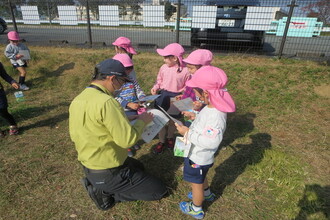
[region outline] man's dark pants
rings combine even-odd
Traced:
[[[105,170],[101,172],[95,172],[86,168],[84,168],[85,173],[87,178],[92,185],[99,190],[101,190],[107,194],[112,195],[116,202],[142,200],[146,201],[159,200],[165,196],[168,192],[166,187],[164,183],[157,178],[148,174],[144,171],[144,167],[142,163],[137,160],[133,158],[128,157],[123,165],[119,167]]]

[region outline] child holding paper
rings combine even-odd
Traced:
[[[207,66],[210,65],[213,59],[213,55],[211,51],[204,49],[198,49],[189,54],[190,55],[185,59],[182,61],[186,64],[187,68],[191,75],[193,75],[197,70],[203,66]],[[192,88],[188,86],[186,86],[185,90],[182,96],[176,98],[180,99],[184,99],[190,97],[194,102],[194,108],[189,111],[183,111],[182,113],[185,117],[185,124],[188,128],[190,126],[192,121],[194,120],[196,115],[202,107],[203,106],[200,102],[196,101],[196,97]]]
[[[128,82],[124,83],[120,90],[120,92],[116,95],[115,99],[119,102],[124,109],[126,115],[129,116],[134,115],[138,115],[139,112],[144,112],[145,108],[139,104],[139,100],[145,97],[146,96],[136,80],[132,79],[130,75],[134,68],[133,63],[130,57],[126,54],[118,54],[113,57],[114,60],[117,60],[121,62],[125,68],[126,73],[131,81],[132,82]],[[128,156],[131,157],[134,155],[132,150],[136,150],[140,149],[140,146],[136,144],[132,147],[128,149]]]
[[[192,199],[192,202],[181,202],[180,207],[181,211],[198,219],[201,219],[205,216],[202,207],[203,200],[212,201],[215,196],[210,190],[206,176],[209,169],[213,166],[214,160],[214,155],[218,148],[222,140],[226,127],[227,113],[235,112],[235,103],[225,87],[227,83],[227,77],[224,71],[216,67],[210,66],[205,66],[198,69],[190,80],[185,84],[194,90],[197,100],[206,105],[197,116],[191,125],[190,128],[176,124],[177,129],[180,134],[186,137],[191,144],[188,155],[184,160],[183,179],[191,183],[192,191],[188,193],[188,198]]]
[[[29,90],[29,87],[25,84],[25,80],[27,72],[26,69],[27,65],[27,61],[28,60],[24,59],[24,55],[20,54],[20,50],[24,50],[29,52],[29,50],[27,46],[22,43],[19,42],[20,40],[19,34],[15,31],[10,31],[7,36],[8,36],[8,40],[11,42],[6,46],[5,52],[5,56],[10,59],[10,61],[14,68],[18,70],[20,74],[19,79],[19,85],[21,90]]]
[[[18,133],[18,129],[17,124],[14,118],[8,111],[8,104],[5,91],[1,83],[0,84],[0,116],[6,120],[10,126],[9,127],[9,135],[17,135]],[[1,62],[0,63],[0,76],[7,82],[12,85],[13,88],[17,89],[20,87],[19,86],[16,81],[11,78],[7,73],[4,68]],[[0,132],[0,137],[1,137],[5,136],[5,132],[1,131]]]
[[[170,98],[175,97],[180,94],[184,90],[186,81],[190,78],[190,74],[187,69],[184,65],[182,60],[183,60],[184,49],[179,43],[173,43],[168,45],[163,49],[157,49],[157,53],[164,58],[164,63],[161,67],[158,74],[156,83],[151,90],[151,94],[155,95],[159,92],[160,96],[156,99],[155,103],[156,109],[158,105],[163,108],[166,112],[170,106]],[[166,144],[169,149],[174,149],[174,136],[175,128],[174,124],[172,120],[168,124],[168,128],[164,127],[159,133],[159,142],[152,151],[156,154],[162,153]],[[167,138],[165,141],[166,132],[167,130]]]

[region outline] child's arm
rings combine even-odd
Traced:
[[[10,76],[7,73],[2,64],[1,62],[0,65],[0,76],[7,82],[12,85],[13,88],[18,89],[19,87],[19,86],[15,80]]]
[[[156,95],[158,90],[159,90],[163,81],[163,70],[162,72],[163,67],[165,64],[160,68],[158,75],[157,74],[157,78],[156,83],[154,85],[151,90],[151,94],[154,95]]]
[[[10,45],[7,45],[7,46],[4,53],[6,57],[13,60],[19,59],[23,56],[20,55],[16,55],[19,53],[17,52],[15,52],[14,47],[13,49],[12,45],[8,44]]]
[[[137,98],[140,100],[141,98],[146,97],[146,96],[139,84],[136,80],[132,83],[134,83],[134,86]]]

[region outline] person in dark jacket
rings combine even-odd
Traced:
[[[3,86],[0,81],[0,116],[6,120],[10,126],[9,129],[9,135],[17,135],[18,133],[18,129],[17,124],[14,118],[8,111],[8,104],[5,91],[4,90]],[[19,87],[18,83],[9,76],[4,68],[4,67],[0,61],[0,76],[7,82],[12,85],[13,88],[18,89],[19,89]],[[0,137],[5,135],[5,132],[1,131],[0,132]]]

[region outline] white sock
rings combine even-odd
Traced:
[[[192,203],[192,205],[191,205],[194,211],[197,212],[202,210],[202,206],[197,206]]]

